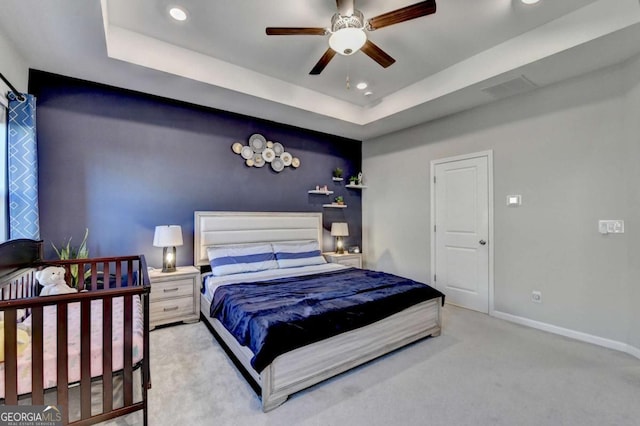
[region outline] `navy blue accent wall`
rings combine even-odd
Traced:
[[[76,245],[80,243],[85,228],[89,228],[89,248],[91,257],[144,253],[150,266],[161,266],[161,249],[152,246],[155,225],[176,224],[183,226],[184,246],[178,248],[178,265],[193,264],[193,215],[195,210],[323,212],[326,249],[334,247],[328,232],[333,221],[346,221],[349,225],[348,245],[361,245],[361,192],[332,181],[332,169],[341,166],[347,177],[361,170],[361,142],[258,119],[38,71],[30,70],[29,91],[37,97],[37,117],[41,236],[45,241],[46,255],[52,258],[51,241],[57,245],[71,237]],[[278,174],[268,167],[250,168],[244,165],[244,160],[230,149],[234,141],[246,142],[252,133],[262,133],[267,139],[281,142],[290,153],[302,160],[299,169],[288,167]],[[347,209],[330,209],[321,207],[338,195],[344,196]],[[336,193],[332,196],[310,195],[307,191],[325,183]]]

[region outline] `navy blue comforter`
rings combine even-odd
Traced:
[[[444,294],[425,284],[382,272],[351,268],[346,270],[252,283],[225,285],[218,288],[215,292],[210,314],[221,322],[241,344],[250,348],[255,355],[250,363],[259,373],[279,355],[297,348],[374,322],[394,314],[408,307],[440,296],[444,304]]]

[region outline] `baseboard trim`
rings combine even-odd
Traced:
[[[640,359],[640,349],[630,345],[627,345],[628,349],[626,352],[633,356]]]
[[[565,328],[542,322],[494,310],[490,314],[496,318],[501,319],[522,325],[570,338],[604,347],[626,353],[640,359],[640,349],[625,343]]]

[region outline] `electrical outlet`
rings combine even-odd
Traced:
[[[531,294],[531,298],[532,302],[537,303],[542,303],[542,296],[540,291],[535,291],[534,289]]]
[[[599,220],[598,225],[598,231],[602,234],[606,235],[612,233],[624,233],[624,220]]]

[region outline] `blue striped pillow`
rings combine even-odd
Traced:
[[[278,269],[278,264],[275,257],[270,243],[266,243],[253,244],[229,245],[208,247],[207,252],[210,262],[212,273],[215,276],[220,276],[248,272],[254,272],[271,269]]]
[[[317,241],[298,241],[296,242],[292,242],[272,243],[273,249],[279,268],[287,268],[323,264],[327,262],[322,255]]]

